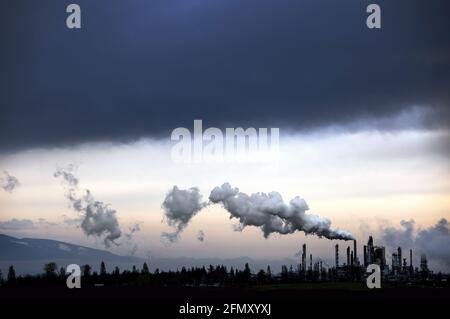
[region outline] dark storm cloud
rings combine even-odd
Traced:
[[[389,117],[415,105],[429,107],[431,111],[423,122],[427,127],[448,127],[450,53],[449,22],[450,3],[446,0],[424,1],[415,0],[377,1],[382,7],[382,30],[368,30],[365,25],[367,1],[225,0],[81,1],[77,1],[82,10],[82,30],[68,30],[65,26],[65,2],[7,0],[0,3],[1,42],[0,61],[0,149],[7,150],[37,146],[66,145],[81,142],[103,140],[128,141],[145,136],[168,137],[171,130],[179,126],[191,127],[194,118],[202,118],[206,126],[231,126],[282,127],[297,130],[333,124],[345,124],[361,118]]]

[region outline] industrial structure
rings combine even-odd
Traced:
[[[369,236],[367,244],[363,246],[363,256],[362,263],[359,259],[357,241],[353,239],[353,245],[346,246],[346,259],[344,263],[340,264],[339,245],[335,244],[335,250],[334,267],[323,267],[324,262],[318,259],[313,264],[313,256],[310,252],[309,259],[309,267],[306,266],[307,261],[306,244],[302,245],[301,261],[298,268],[299,278],[302,280],[334,280],[338,281],[342,280],[361,281],[367,276],[367,267],[372,264],[376,264],[380,266],[383,280],[394,281],[425,280],[434,274],[429,270],[426,255],[422,255],[419,267],[414,268],[413,263],[413,252],[411,248],[409,251],[409,263],[403,253],[401,246],[392,253],[390,266],[387,264],[386,251],[385,247],[374,245],[373,237]]]

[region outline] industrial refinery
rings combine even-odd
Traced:
[[[301,280],[310,281],[359,281],[364,279],[367,275],[367,267],[372,264],[379,264],[382,274],[383,281],[421,281],[437,277],[428,267],[426,254],[422,254],[418,263],[414,264],[413,257],[413,249],[403,252],[402,248],[398,247],[391,255],[390,264],[387,261],[385,247],[374,245],[374,241],[371,235],[366,244],[362,248],[362,261],[358,253],[358,248],[357,241],[353,239],[352,244],[343,247],[344,255],[342,258],[340,245],[336,244],[334,248],[335,256],[334,261],[334,265],[326,265],[323,260],[317,259],[313,263],[313,255],[311,252],[308,257],[306,244],[303,244],[301,252],[301,259],[298,273]]]

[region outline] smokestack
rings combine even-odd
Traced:
[[[310,254],[310,268],[312,271],[312,254]]]
[[[339,246],[337,243],[335,246],[335,262],[336,270],[339,266]]]
[[[373,244],[373,237],[371,236],[369,236],[369,241],[368,239],[366,258],[367,256],[367,262],[366,266],[375,262],[375,250]]]
[[[412,249],[410,249],[410,270],[412,271],[413,270],[412,257]]]
[[[373,247],[373,237],[371,236],[369,236],[368,244],[369,248],[372,247]]]
[[[399,269],[401,269],[402,263],[402,251],[401,247],[398,247],[398,263]]]
[[[306,271],[306,244],[303,244],[302,251],[302,270],[305,271]]]
[[[351,265],[350,264],[350,246],[348,246],[347,249],[347,266]]]
[[[351,255],[351,264],[353,267],[354,263],[354,254],[352,250]]]
[[[354,243],[354,257],[353,255],[354,259],[354,262],[356,265],[357,261],[357,242],[355,238]]]
[[[368,267],[366,266],[368,265],[367,258],[367,247],[368,246],[364,245],[363,256],[364,266]]]

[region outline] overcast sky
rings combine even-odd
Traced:
[[[367,5],[374,1],[226,0],[77,1],[82,11],[82,30],[68,30],[65,25],[65,2],[8,0],[0,4],[0,168],[19,179],[20,185],[11,192],[0,191],[0,221],[19,223],[0,224],[0,233],[60,239],[102,248],[102,241],[94,236],[86,237],[79,228],[66,222],[77,216],[68,206],[61,183],[52,176],[57,168],[73,163],[78,165],[79,186],[115,209],[123,232],[136,223],[143,225],[132,243],[121,238],[121,246],[110,248],[119,253],[129,253],[137,243],[140,256],[151,253],[162,256],[200,256],[274,258],[293,257],[304,239],[324,256],[332,253],[333,242],[297,234],[264,238],[258,229],[245,229],[242,233],[233,231],[233,223],[220,205],[210,206],[193,219],[178,243],[168,246],[161,242],[160,233],[171,229],[163,221],[161,205],[168,190],[174,185],[185,188],[197,186],[206,199],[213,187],[228,181],[246,193],[278,191],[286,201],[298,195],[306,200],[312,213],[329,218],[336,227],[349,230],[361,241],[384,225],[398,226],[400,221],[412,219],[424,227],[432,226],[442,217],[450,218],[450,40],[449,1],[375,1],[382,7],[382,30],[369,30],[365,24]],[[170,132],[177,127],[192,128],[194,119],[202,119],[205,127],[280,127],[280,160],[275,164],[179,165],[170,160]],[[196,239],[199,229],[205,232],[203,243]]]
[[[40,146],[63,145],[92,140],[131,140],[148,135],[167,136],[174,127],[191,125],[193,118],[201,118],[210,126],[279,126],[302,130],[369,117],[390,116],[414,105],[432,108],[432,113],[425,123],[429,127],[448,127],[450,48],[448,33],[450,23],[446,14],[450,9],[449,1],[378,1],[382,8],[382,30],[370,30],[365,26],[367,1],[220,0],[78,1],[82,9],[82,30],[68,30],[65,25],[65,3],[50,1],[2,1],[0,19],[2,24],[0,62],[1,106],[0,145],[2,150]]]

